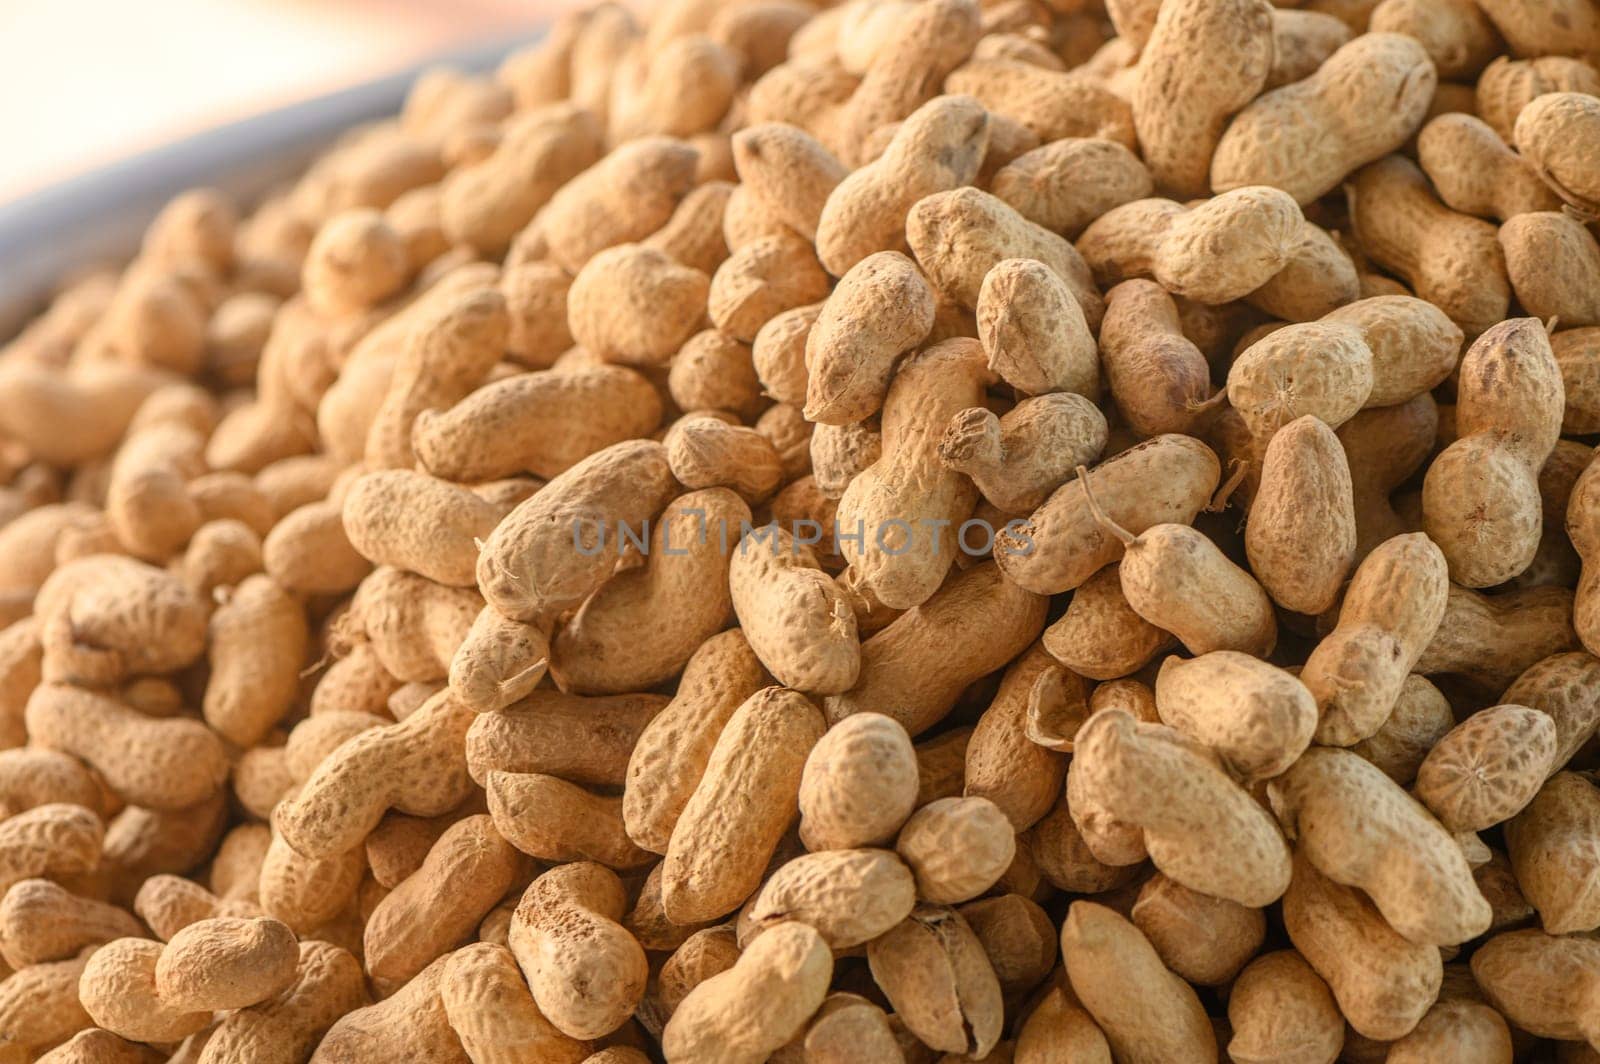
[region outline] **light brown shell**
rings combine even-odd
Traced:
[[[673,828],[701,779],[718,738],[728,720],[747,699],[768,682],[767,674],[741,631],[734,629],[711,637],[689,658],[674,697],[639,734],[628,760],[623,799],[623,815],[628,834],[638,845],[657,853],[666,853]]]
[[[1082,900],[1071,904],[1061,930],[1062,955],[1073,992],[1101,1028],[1118,1061],[1192,1060],[1200,1064],[1217,1061],[1217,1047],[1210,1023],[1193,989],[1164,966],[1152,945],[1134,925],[1109,908]]]
[[[966,1053],[981,1059],[999,1042],[1003,1019],[1003,1004],[998,980],[977,936],[957,912],[940,906],[921,906],[897,926],[868,945],[867,955],[873,978],[910,1032],[931,1048],[950,1053]]]
[[[892,838],[913,810],[918,794],[917,758],[905,730],[893,719],[877,713],[860,712],[839,720],[816,744],[807,757],[798,794],[801,838],[812,851],[846,849],[883,843]]]
[[[1600,823],[1600,790],[1575,772],[1556,772],[1526,807],[1505,826],[1506,846],[1518,884],[1526,898],[1538,912],[1545,931],[1554,934],[1588,931],[1600,923],[1600,849],[1596,845],[1596,825]]]
[[[1219,986],[1230,982],[1259,950],[1267,930],[1264,911],[1196,892],[1157,872],[1143,884],[1128,916],[1151,943],[1168,968],[1196,985]]]
[[[917,888],[911,872],[891,851],[872,849],[839,849],[804,855],[782,865],[758,891],[741,917],[741,928],[749,926],[751,936],[759,936],[784,923],[796,921],[814,927],[831,950],[843,950],[866,943],[893,928],[910,914],[917,901]],[[752,939],[743,937],[743,948],[749,950]]]
[[[656,515],[676,489],[663,445],[649,440],[633,440],[600,450],[572,467],[506,516],[487,540],[478,560],[478,584],[486,599],[509,618],[531,620],[577,606],[609,576],[621,549],[621,525],[636,529]]]
[[[1411,669],[1433,637],[1444,615],[1449,587],[1443,553],[1424,535],[1416,533],[1392,538],[1373,551],[1357,569],[1341,606],[1338,625],[1310,654],[1299,677],[1316,698],[1321,716],[1316,738],[1323,743],[1351,744],[1374,734],[1388,716]]]
[[[1442,737],[1418,768],[1414,792],[1451,832],[1478,832],[1511,818],[1532,800],[1554,767],[1557,736],[1553,720],[1542,711],[1509,704],[1493,706],[1475,713]]]
[[[1136,535],[1161,522],[1188,522],[1207,505],[1220,480],[1221,468],[1213,451],[1198,440],[1182,435],[1160,435],[1112,457],[1089,471],[1096,498],[1114,522]],[[1075,589],[1098,570],[1124,556],[1124,544],[1098,524],[1088,506],[1082,484],[1074,480],[1060,487],[1024,524],[1005,530],[996,537],[995,558],[1002,572],[1028,590],[1042,595]]]
[[[1488,928],[1491,910],[1472,880],[1471,870],[1454,838],[1425,808],[1369,762],[1347,750],[1319,747],[1307,752],[1294,767],[1268,785],[1269,798],[1287,834],[1299,841],[1298,852],[1334,881],[1363,890],[1397,932],[1417,943],[1448,946],[1474,937]]]
[[[1280,831],[1266,810],[1226,772],[1213,753],[1167,726],[1140,723],[1120,708],[1093,713],[1077,733],[1068,779],[1068,801],[1080,830],[1097,814],[1141,830],[1152,860],[1165,875],[1192,889],[1254,907],[1264,906],[1282,894],[1289,879],[1289,851]]]
[[[1271,436],[1262,466],[1260,484],[1251,503],[1244,543],[1252,572],[1279,606],[1295,612],[1317,615],[1333,606],[1356,557],[1357,537],[1352,478],[1344,450],[1328,426],[1309,414],[1289,423]]]
[[[556,867],[538,877],[524,892],[512,919],[508,940],[540,1011],[563,1033],[578,1040],[606,1035],[625,1021],[641,999],[648,972],[644,951],[620,923],[627,897],[616,875],[594,863],[577,862]]]
[[[1328,987],[1306,961],[1294,950],[1280,950],[1256,957],[1240,974],[1229,995],[1228,1018],[1233,1030],[1227,1049],[1230,1059],[1241,1062],[1276,1061],[1307,1062],[1334,1059],[1345,1045],[1345,1021]]]
[[[1162,722],[1211,748],[1243,781],[1252,782],[1280,775],[1308,748],[1318,719],[1314,697],[1295,676],[1266,662],[1236,651],[1219,650],[1187,660],[1169,656],[1162,663],[1155,682],[1156,705]]]
[[[898,721],[914,738],[947,716],[966,685],[1007,663],[1036,639],[1044,624],[1047,599],[1023,590],[1011,581],[992,563],[985,562],[953,575],[929,600],[906,612],[862,644],[862,672],[851,690],[824,699],[823,708],[832,723],[858,712],[880,712]],[[929,642],[932,632],[941,632],[940,642]]]
[[[1221,136],[1210,159],[1210,187],[1217,192],[1262,183],[1285,190],[1306,205],[1334,188],[1351,171],[1398,148],[1420,128],[1438,79],[1424,46],[1409,37],[1392,33],[1368,33],[1339,48],[1310,78],[1264,93],[1244,108]]]
[[[735,539],[750,520],[750,509],[726,488],[713,488],[681,495],[655,519],[644,564],[611,578],[589,597],[555,635],[551,643],[550,674],[561,689],[578,693],[612,693],[648,689],[678,674],[695,650],[708,638],[725,628],[733,612],[728,560]],[[641,615],[654,618],[649,632],[641,632],[637,626]]]
[[[192,923],[173,936],[162,951],[155,967],[155,989],[163,1008],[188,1011],[218,1011],[251,1006],[273,997],[293,984],[300,958],[294,933],[285,925],[273,919],[220,917]]]
[[[778,686],[756,692],[732,714],[717,740],[701,778],[672,831],[663,872],[663,904],[668,917],[680,923],[709,919],[731,912],[757,888],[765,864],[795,816],[801,773],[806,757],[826,729],[820,713],[802,694]]]
[[[436,476],[462,482],[485,480],[531,472],[540,477],[555,477],[589,455],[617,443],[649,435],[661,420],[661,401],[655,389],[640,374],[621,366],[596,365],[559,372],[548,371],[516,375],[483,385],[449,409],[420,413],[413,431],[413,444],[422,467]]]

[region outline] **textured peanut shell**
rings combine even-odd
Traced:
[[[1592,1048],[1600,1039],[1594,1001],[1600,996],[1600,949],[1592,939],[1581,936],[1552,936],[1535,929],[1505,932],[1487,941],[1471,958],[1472,975],[1487,1001],[1517,1028],[1540,1037],[1589,1042]]]
[[[917,894],[923,901],[935,904],[954,904],[966,901],[989,889],[1010,864],[1015,854],[1015,834],[1005,814],[986,797],[941,798],[918,809],[901,829],[895,849],[915,874]]]
[[[971,187],[928,195],[913,206],[907,218],[906,235],[917,261],[940,292],[963,307],[976,308],[983,278],[996,263],[1012,258],[1036,259],[1052,269],[1070,288],[1091,330],[1097,328],[1103,315],[1103,302],[1082,256],[1063,238],[1027,220],[998,198]]]
[[[516,375],[484,385],[447,410],[423,412],[413,429],[413,444],[422,467],[435,475],[463,483],[531,472],[540,477],[554,477],[595,452],[624,441],[650,434],[661,418],[661,402],[655,389],[640,375],[624,367],[599,365],[558,372],[548,371]]]
[[[1288,423],[1311,414],[1331,428],[1338,428],[1367,404],[1374,384],[1373,354],[1358,329],[1350,325],[1312,322],[1286,326],[1257,341],[1244,351],[1229,369],[1227,387],[1229,400],[1258,439],[1267,439]]]
[[[1141,56],[1146,68],[1162,70],[1162,76],[1139,78],[1133,94],[1133,117],[1143,151],[1155,182],[1180,197],[1195,197],[1209,191],[1208,169],[1227,120],[1262,92],[1273,61],[1272,9],[1254,0],[1235,0],[1223,5],[1188,2],[1160,7]]]
[[[1449,831],[1376,767],[1348,750],[1318,747],[1305,755],[1291,769],[1268,786],[1272,804],[1287,833],[1299,840],[1299,852],[1323,873],[1338,882],[1364,890],[1394,929],[1414,942],[1447,946],[1475,937],[1488,927],[1491,911],[1473,881],[1470,868]]]
[[[847,850],[841,849],[800,856],[780,867],[761,888],[742,917],[760,935],[783,923],[797,921],[815,928],[831,949],[840,950],[860,945],[890,930],[908,916],[917,902],[917,889],[910,870],[891,851],[872,849]]]
[[[1219,650],[1237,650],[1259,655],[1269,655],[1276,643],[1277,627],[1271,601],[1255,578],[1229,560],[1209,538],[1186,525],[1160,524],[1147,529],[1129,543],[1119,567],[1120,585],[1131,609],[1150,623],[1171,633],[1196,655]]]
[[[490,770],[484,779],[489,811],[498,832],[517,849],[545,863],[587,861],[624,871],[643,867],[653,859],[650,853],[634,845],[624,829],[621,798],[600,794],[551,775]]]
[[[1435,304],[1408,296],[1375,296],[1350,303],[1326,314],[1321,321],[1356,326],[1371,351],[1373,363],[1373,388],[1366,401],[1366,407],[1388,407],[1411,399],[1439,385],[1455,367],[1460,351],[1463,333]]]
[[[297,851],[309,857],[328,858],[348,852],[367,836],[390,807],[422,817],[441,814],[459,804],[471,786],[463,747],[466,733],[476,714],[453,700],[446,691],[431,697],[421,708],[397,724],[367,730],[349,740],[324,759],[296,796],[280,804],[274,812],[274,825]]]
[[[1151,195],[1153,188],[1152,177],[1139,157],[1121,144],[1096,138],[1064,138],[1027,152],[1003,166],[990,181],[990,190],[1032,222],[1073,238],[1089,223],[1115,206]]]
[[[1264,808],[1229,775],[1217,758],[1198,743],[1165,726],[1139,723],[1122,709],[1108,709],[1091,715],[1077,733],[1068,779],[1068,799],[1075,820],[1084,831],[1095,814],[1142,830],[1145,845],[1158,869],[1186,887],[1253,907],[1263,906],[1281,895],[1289,879],[1289,851],[1277,826]]]
[[[955,911],[939,906],[923,906],[914,911],[906,920],[868,945],[867,955],[873,977],[909,1031],[931,1048],[949,1053],[965,1053],[982,1059],[1000,1039],[1004,1009],[997,977],[974,932]]]
[[[1140,1064],[1177,1060],[1216,1062],[1218,1048],[1203,1007],[1191,987],[1164,966],[1154,948],[1135,926],[1112,910],[1084,900],[1072,903],[1061,929],[1062,955],[1073,992],[1101,1028],[1117,1060]]]
[[[816,233],[817,254],[828,271],[838,277],[876,251],[906,251],[905,217],[914,204],[925,196],[970,184],[976,177],[989,142],[989,116],[978,101],[968,96],[946,95],[930,100],[904,119],[880,157],[845,176],[829,196],[821,214]]]
[[[839,504],[840,549],[862,586],[886,606],[904,610],[924,603],[938,590],[957,553],[956,533],[976,505],[977,492],[970,480],[939,462],[938,449],[951,416],[981,403],[986,375],[979,342],[959,337],[928,348],[904,362],[894,377],[883,405],[883,457],[849,483]]]
[[[681,410],[726,410],[746,419],[756,418],[767,406],[752,358],[752,347],[716,330],[706,329],[690,338],[674,357],[668,372],[667,385],[670,398]]]
[[[368,917],[363,937],[363,954],[368,973],[379,986],[399,987],[465,937],[503,896],[524,864],[518,853],[499,835],[488,816],[480,814],[466,817],[452,825],[429,850],[422,865],[385,896]]]
[[[1259,486],[1252,501],[1244,539],[1251,570],[1280,607],[1304,614],[1318,615],[1332,606],[1355,560],[1357,535],[1351,474],[1344,451],[1328,426],[1310,415],[1293,420],[1271,436],[1265,453]]]
[[[1211,396],[1210,369],[1198,348],[1183,335],[1176,302],[1160,284],[1145,279],[1124,280],[1106,293],[1107,307],[1100,334],[1100,351],[1110,392],[1130,427],[1143,436],[1190,431],[1202,417],[1201,405]]]
[[[1582,211],[1593,213],[1600,206],[1600,183],[1593,174],[1595,146],[1600,135],[1600,110],[1587,92],[1549,92],[1530,101],[1517,116],[1512,135],[1516,146],[1544,181],[1568,203]]]
[[[1314,320],[1360,297],[1360,281],[1356,267],[1350,256],[1330,232],[1307,220],[1288,260],[1271,278],[1246,297],[1250,305],[1284,321],[1297,322]]]
[[[138,938],[122,938],[103,946],[90,957],[79,980],[79,997],[84,1008],[97,1025],[133,1041],[176,1042],[205,1027],[209,1021],[210,1011],[186,1010],[166,1005],[158,994],[156,969],[164,948],[160,943]]]
[[[1360,891],[1337,884],[1302,859],[1296,861],[1293,879],[1283,902],[1283,918],[1291,942],[1332,991],[1340,1010],[1356,1032],[1370,1038],[1389,1041],[1408,1033],[1436,999],[1444,975],[1437,948],[1412,943],[1395,932]]]
[[[667,506],[653,526],[648,555],[643,565],[612,578],[592,594],[556,634],[551,644],[550,672],[559,688],[578,693],[609,693],[648,689],[679,673],[695,649],[727,624],[734,609],[728,588],[728,554],[722,543],[750,520],[750,511],[730,490],[716,488],[684,494]],[[652,617],[651,631],[640,633],[638,617]]]
[[[716,1060],[732,1064],[758,1064],[800,1032],[826,996],[834,965],[824,938],[804,923],[786,923],[769,931],[744,951],[731,969],[705,979],[683,998],[662,1033],[662,1051],[672,1060]]]
[[[1448,699],[1424,676],[1413,674],[1406,678],[1392,711],[1377,732],[1351,746],[1352,750],[1375,765],[1398,784],[1405,786],[1412,782],[1421,763],[1434,746],[1456,723]]]
[[[1543,320],[1558,319],[1561,325],[1582,327],[1600,324],[1600,298],[1595,295],[1596,284],[1600,284],[1600,247],[1580,221],[1555,210],[1520,214],[1502,225],[1498,237],[1505,254],[1507,272],[1519,303],[1528,313]]]
[[[717,328],[743,342],[750,343],[765,323],[785,310],[817,302],[828,295],[828,278],[808,241],[786,229],[780,233],[762,237],[736,249],[712,276],[704,310]]]
[[[544,679],[549,656],[548,633],[541,624],[527,624],[504,617],[491,605],[482,608],[462,639],[449,663],[448,680],[453,696],[476,712],[485,713],[504,708],[529,694]],[[356,660],[349,656],[344,661]]]
[[[442,227],[451,241],[465,243],[496,257],[506,250],[515,235],[561,188],[601,157],[602,131],[595,115],[571,104],[557,104],[523,113],[507,123],[494,153],[473,165],[456,168],[441,185],[439,208]]]
[[[1306,205],[1336,187],[1346,174],[1400,147],[1420,127],[1438,81],[1433,65],[1421,44],[1409,37],[1388,32],[1361,35],[1339,49],[1310,78],[1264,93],[1243,109],[1220,138],[1210,159],[1210,186],[1216,192],[1261,183],[1285,190]]]
[[[763,123],[745,127],[733,137],[733,159],[742,185],[748,186],[755,197],[783,223],[809,239],[815,240],[819,219],[828,196],[849,171],[815,138],[797,127],[781,123]]]
[[[1094,399],[1099,393],[1099,365],[1083,311],[1065,282],[1045,264],[1034,259],[1007,259],[995,264],[983,278],[975,309],[979,336],[992,371],[1024,393],[1035,395],[1065,390]]]
[[[90,871],[99,863],[104,830],[100,818],[87,808],[64,803],[47,803],[11,817],[0,825],[0,887],[8,890],[18,882],[39,877],[69,876]]]
[[[401,346],[382,401],[373,414],[366,434],[364,454],[369,469],[410,468],[416,459],[410,439],[414,423],[421,411],[445,408],[463,399],[481,382],[502,355],[511,325],[504,297],[493,288],[466,288],[448,298],[418,303],[419,318],[398,338]]]
[[[468,768],[474,780],[482,784],[491,770],[545,773],[583,784],[607,786],[623,783],[628,760],[642,732],[649,728],[653,719],[669,704],[666,696],[644,693],[586,697],[549,690],[539,690],[497,712],[478,715],[466,733],[465,751]]]
[[[727,570],[734,613],[758,658],[779,682],[794,689],[827,695],[847,690],[858,680],[861,653],[856,620],[843,593],[820,567],[812,550],[779,527],[763,534],[744,537],[734,549]]]
[[[1600,848],[1595,826],[1600,823],[1600,790],[1582,776],[1572,772],[1556,772],[1532,800],[1505,828],[1506,845],[1518,886],[1539,915],[1544,930],[1552,934],[1591,931],[1600,924]]]
[[[1511,292],[1503,257],[1493,224],[1447,209],[1434,195],[1423,172],[1402,156],[1394,155],[1363,167],[1346,186],[1354,233],[1360,246],[1374,263],[1397,274],[1408,283],[1417,296],[1438,306],[1470,336],[1475,336],[1505,317]]]
[[[1071,392],[1055,392],[1023,398],[1000,418],[983,406],[956,413],[947,426],[939,446],[939,457],[947,466],[969,475],[991,507],[1007,515],[1031,512],[1062,484],[1071,479],[1077,466],[1096,459],[1104,451],[1108,434],[1105,417],[1092,401]],[[992,544],[974,540],[974,548],[981,547],[992,550]]]
[[[664,438],[670,472],[676,480],[688,489],[729,488],[753,506],[769,498],[785,478],[784,459],[770,438],[755,429],[727,421],[721,413],[691,413],[679,419],[667,432]],[[720,542],[724,535],[719,531],[716,537]],[[726,535],[731,542],[732,529]]]
[[[688,144],[673,137],[642,137],[604,156],[555,192],[538,221],[552,259],[572,274],[578,274],[586,264],[605,249],[647,236],[669,220],[681,197],[693,186],[697,152]]]
[[[396,1043],[411,1047],[411,1051],[442,1064],[469,1064],[470,1059],[449,1022],[441,993],[443,980],[449,961],[441,957],[389,998],[344,1014],[333,1023],[315,1049],[314,1058],[321,1064],[353,1064],[390,1052]]]
[[[758,691],[733,713],[718,738],[700,780],[673,829],[663,872],[663,904],[668,917],[679,923],[710,919],[732,911],[756,889],[765,863],[794,818],[801,772],[807,754],[826,728],[816,708],[797,692],[775,687]]]
[[[978,720],[966,752],[964,792],[968,797],[983,797],[995,803],[1017,833],[1023,831],[1048,813],[1060,794],[1065,772],[1065,761],[1058,753],[1032,741],[1028,731],[1030,709],[1034,703],[1034,692],[1041,680],[1057,682],[1065,691],[1075,680],[1064,675],[1047,649],[1037,643],[1008,668],[991,703]]]
[[[441,983],[441,998],[450,1024],[472,1060],[490,1064],[511,1064],[519,1060],[531,1059],[552,1064],[577,1064],[588,1057],[588,1044],[563,1034],[543,1016],[532,999],[512,953],[504,946],[481,942],[465,946],[450,954]]]
[[[1441,738],[1419,767],[1413,792],[1451,832],[1480,832],[1514,816],[1532,800],[1554,767],[1557,737],[1553,720],[1542,711],[1509,704],[1490,707],[1474,714]]]
[[[1287,769],[1308,747],[1317,722],[1316,703],[1308,690],[1292,675],[1247,654],[1222,649],[1187,660],[1171,657],[1163,661],[1155,683],[1156,703],[1162,722],[1205,744],[1221,756],[1231,769],[1247,782],[1273,777]]]
[[[200,722],[184,718],[158,719],[147,717],[117,700],[82,688],[59,684],[37,686],[29,699],[25,718],[32,744],[69,753],[86,762],[104,777],[109,788],[123,800],[156,810],[173,810],[193,805],[214,794],[228,773],[227,758],[220,739]]]
[[[1265,912],[1193,891],[1158,873],[1144,882],[1128,916],[1150,941],[1166,966],[1191,983],[1202,986],[1219,986],[1230,982],[1259,950],[1267,929]]]
[[[1544,182],[1530,160],[1512,150],[1486,122],[1470,114],[1446,113],[1433,118],[1420,132],[1417,143],[1419,162],[1448,206],[1464,213],[1506,221],[1522,212],[1558,210],[1561,200]],[[1473,10],[1467,5],[1452,5],[1457,10]]]
[[[1102,462],[1089,473],[1097,501],[1114,522],[1135,535],[1162,522],[1189,522],[1208,502],[1220,479],[1220,466],[1214,453],[1200,441],[1181,435],[1160,435]],[[1002,572],[1022,587],[1041,595],[1074,589],[1101,568],[1123,557],[1124,544],[1098,524],[1087,503],[1083,484],[1073,481],[1062,486],[1021,526],[1003,531],[996,537],[995,559]]]
[[[557,866],[539,876],[522,895],[510,924],[509,943],[538,1007],[554,1026],[573,1039],[602,1037],[622,1025],[641,999],[649,969],[642,948],[619,923],[626,905],[626,894],[615,874],[593,863],[577,862]]]
[[[4,939],[0,954],[13,969],[70,958],[84,947],[123,937],[138,937],[144,933],[141,924],[125,908],[74,894],[49,879],[35,878],[15,881],[0,902],[0,933]]]
[[[883,403],[896,359],[926,338],[934,319],[934,294],[912,261],[896,251],[871,254],[851,267],[828,297],[805,340],[805,364],[807,372],[805,412],[809,421],[848,425],[876,412]]]
[[[39,587],[32,612],[41,622],[40,636],[45,652],[44,667],[46,678],[99,685],[117,682],[129,675],[170,673],[197,659],[205,641],[206,609],[176,575],[121,555],[97,554],[76,559],[55,570]]]
[[[861,145],[873,130],[906,117],[931,98],[944,78],[968,57],[981,33],[979,11],[969,0],[941,0],[906,13],[894,27],[896,46],[878,49],[863,73],[861,84],[841,108],[834,137],[847,152],[846,163],[858,165],[863,162]]]
[[[1368,555],[1356,571],[1341,606],[1338,626],[1312,650],[1299,677],[1316,698],[1321,716],[1316,738],[1325,744],[1350,745],[1375,733],[1390,713],[1408,675],[1437,630],[1447,605],[1448,581],[1443,554],[1425,535],[1415,533],[1391,538]]]
[[[269,999],[293,984],[300,957],[294,933],[281,922],[265,918],[247,919],[222,917],[193,923],[174,935],[162,951],[155,968],[156,991],[163,1007],[182,1010],[213,1011],[247,1007]]]
[[[1130,607],[1120,585],[1120,565],[1114,564],[1097,572],[1075,590],[1064,614],[1044,631],[1043,644],[1050,655],[1078,675],[1097,680],[1111,680],[1135,673],[1173,643],[1172,636],[1144,619]]]
[[[478,561],[478,584],[488,602],[513,620],[532,620],[576,606],[609,576],[621,549],[621,525],[637,529],[643,521],[654,517],[676,488],[662,444],[646,440],[634,440],[598,451],[563,473],[501,521],[485,544]]]
[[[596,254],[575,277],[568,298],[568,322],[575,342],[603,362],[637,366],[663,366],[693,333],[702,320],[710,281],[701,271],[677,263],[660,250],[640,244],[624,244]]]
[[[982,943],[1004,993],[1017,993],[1032,990],[1044,980],[1055,966],[1059,950],[1057,930],[1052,920],[1036,902],[1019,893],[1007,893],[977,900],[960,907],[959,911]]]
[[[676,695],[639,734],[628,761],[622,808],[628,834],[638,845],[664,855],[674,827],[700,780],[726,722],[746,700],[769,681],[765,671],[742,632],[736,629],[713,636],[692,655],[680,679]]]
[[[345,621],[366,637],[386,671],[405,683],[433,683],[446,677],[451,659],[484,606],[475,588],[446,587],[419,575],[388,567],[375,570],[358,587]]]
[[[882,714],[863,712],[842,719],[827,731],[807,756],[798,793],[801,838],[811,851],[840,850],[883,843],[893,837],[913,809],[918,795],[917,758],[903,726]]]
[[[1304,959],[1293,950],[1282,950],[1261,955],[1244,969],[1229,993],[1228,1018],[1234,1032],[1226,1048],[1231,1060],[1252,1064],[1270,1061],[1280,1064],[1326,1064],[1337,1058],[1346,1041],[1344,1019],[1328,987]]]
[[[1036,639],[1044,624],[1047,600],[1017,587],[993,563],[983,563],[953,575],[928,601],[906,612],[863,643],[861,675],[853,688],[824,700],[825,714],[834,723],[856,712],[879,712],[897,720],[914,738],[946,716],[967,684],[1004,665]]]

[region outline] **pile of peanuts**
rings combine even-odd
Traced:
[[[213,189],[185,192],[156,217],[130,265],[71,277],[0,360],[0,1064],[933,1064],[1479,1064],[1600,1062],[1600,398],[1600,4],[1586,0],[953,0],[665,0],[644,21],[614,4],[570,16],[490,75],[425,74],[396,118],[354,130],[247,214]]]

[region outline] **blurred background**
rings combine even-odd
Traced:
[[[557,12],[580,5],[580,0],[0,0],[0,169],[0,204],[110,160],[237,118],[392,72],[444,50],[528,31]]]

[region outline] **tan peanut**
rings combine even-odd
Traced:
[[[1255,908],[1280,897],[1289,879],[1289,851],[1272,817],[1228,774],[1215,754],[1167,726],[1140,723],[1121,709],[1110,709],[1091,715],[1075,737],[1074,758],[1068,773],[1068,799],[1075,822],[1085,835],[1121,825],[1142,833],[1144,846],[1160,871],[1186,887]],[[1151,778],[1163,781],[1159,791],[1149,786]],[[1169,797],[1181,792],[1194,796],[1188,800]]]
[[[757,888],[763,865],[794,817],[804,759],[825,730],[821,714],[800,693],[777,687],[759,690],[732,714],[712,750],[704,772],[671,832],[663,874],[663,903],[668,917],[681,923],[714,918],[733,910]]]
[[[1476,888],[1461,850],[1445,828],[1377,768],[1350,751],[1320,747],[1310,752],[1268,787],[1272,803],[1287,833],[1299,840],[1301,854],[1335,881],[1364,889],[1395,930],[1415,942],[1447,946],[1473,937],[1487,928],[1490,908]]]

